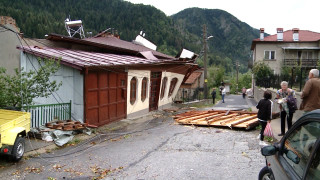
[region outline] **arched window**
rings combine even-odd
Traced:
[[[137,82],[137,78],[135,77],[133,77],[130,82],[130,103],[133,104],[134,104],[136,100],[136,96]]]
[[[165,77],[162,79],[162,83],[161,92],[160,98],[163,99],[165,93],[167,81],[167,77]]]
[[[146,99],[147,93],[147,83],[148,85],[147,81],[148,82],[146,77],[145,76],[142,80],[141,95],[141,101],[144,101]]]
[[[172,94],[175,88],[176,84],[178,80],[177,78],[173,78],[170,83],[170,88],[169,89],[168,96],[169,98]]]

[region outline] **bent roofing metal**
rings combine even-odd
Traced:
[[[71,42],[81,44],[93,46],[102,48],[107,49],[115,50],[121,52],[127,52],[135,54],[145,51],[151,51],[155,57],[162,59],[172,59],[173,57],[162,53],[157,51],[155,51],[141,45],[135,44],[131,42],[122,40],[116,37],[111,36],[103,37],[95,37],[80,39],[52,33],[53,34],[49,34],[48,39],[48,40],[59,41]]]
[[[191,111],[174,116],[175,121],[179,123],[179,124],[188,125],[210,126],[219,127],[223,126],[231,128],[240,128],[251,129],[259,124],[257,116],[257,113],[238,111],[215,110],[214,110],[209,110],[211,111]]]
[[[160,64],[164,63],[167,64],[178,63],[182,63],[186,64],[189,62],[184,61],[180,61],[174,58],[172,59],[158,59],[156,58],[148,59],[140,57],[126,55],[122,55],[107,53],[88,52],[86,51],[74,50],[55,48],[50,48],[28,47],[25,46],[17,48],[27,53],[44,58],[48,58],[61,59],[61,63],[72,67],[77,69],[81,69],[85,67],[102,66],[111,66],[134,65]]]

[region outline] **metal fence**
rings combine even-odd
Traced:
[[[286,81],[289,83],[289,87],[297,90],[300,91],[302,90],[306,81],[306,76],[304,73],[303,75],[291,76],[273,75],[267,77],[263,77],[255,80],[256,85],[261,87],[268,88],[280,89],[281,87],[281,85],[280,85],[282,81]]]
[[[55,119],[62,120],[66,120],[71,119],[71,100],[69,103],[49,104],[41,105],[37,105],[25,106],[23,107],[26,111],[31,113],[31,127],[35,128],[45,124],[45,123],[53,121]]]

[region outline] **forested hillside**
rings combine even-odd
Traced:
[[[247,24],[238,20],[237,18],[225,11],[216,9],[210,9],[190,8],[182,11],[172,16],[176,27],[181,33],[183,35],[184,41],[188,42],[195,49],[201,47],[199,43],[203,43],[199,40],[202,34],[202,27],[205,23],[207,27],[207,36],[212,36],[214,37],[208,40],[208,46],[210,54],[208,60],[209,65],[213,64],[218,65],[224,65],[229,72],[235,66],[226,66],[226,64],[234,63],[238,59],[242,65],[246,65],[249,58],[250,49],[250,45],[253,39],[257,38],[259,35],[259,31],[251,27]]]
[[[135,4],[121,0],[56,0],[52,1],[34,0],[0,0],[0,15],[9,16],[13,17],[16,21],[18,26],[27,37],[40,38],[44,38],[44,35],[50,33],[67,34],[64,25],[64,20],[70,15],[72,20],[82,19],[86,33],[90,31],[95,34],[108,28],[112,28],[116,29],[122,39],[130,41],[142,30],[146,32],[146,38],[158,45],[158,50],[167,54],[176,55],[182,47],[186,48],[200,54],[202,47],[202,25],[207,23],[208,36],[212,35],[215,37],[208,41],[209,53],[209,64],[221,65],[231,72],[234,60],[240,60],[244,72],[249,58],[249,49],[252,39],[258,37],[258,30],[254,29],[245,23],[242,22],[227,12],[220,10],[214,10],[194,8],[184,10],[172,16],[168,17],[161,11],[151,6]]]

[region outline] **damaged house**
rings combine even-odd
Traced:
[[[66,103],[70,102],[70,111],[72,119],[94,125],[100,126],[108,123],[126,118],[131,118],[141,116],[155,110],[166,108],[170,106],[174,99],[182,82],[198,67],[194,62],[194,58],[176,58],[146,47],[137,43],[125,41],[116,36],[106,32],[103,32],[93,37],[81,39],[57,34],[49,34],[46,40],[42,40],[35,43],[17,47],[21,50],[20,67],[27,71],[41,67],[36,58],[53,58],[60,61],[60,69],[51,79],[62,83],[60,89],[48,98],[38,98],[34,100],[36,105],[57,103],[57,99],[62,103]],[[37,126],[52,120],[55,115],[48,110],[41,115],[37,114],[33,114],[33,116],[43,116],[44,113],[48,118],[40,122],[33,122],[33,126]]]

